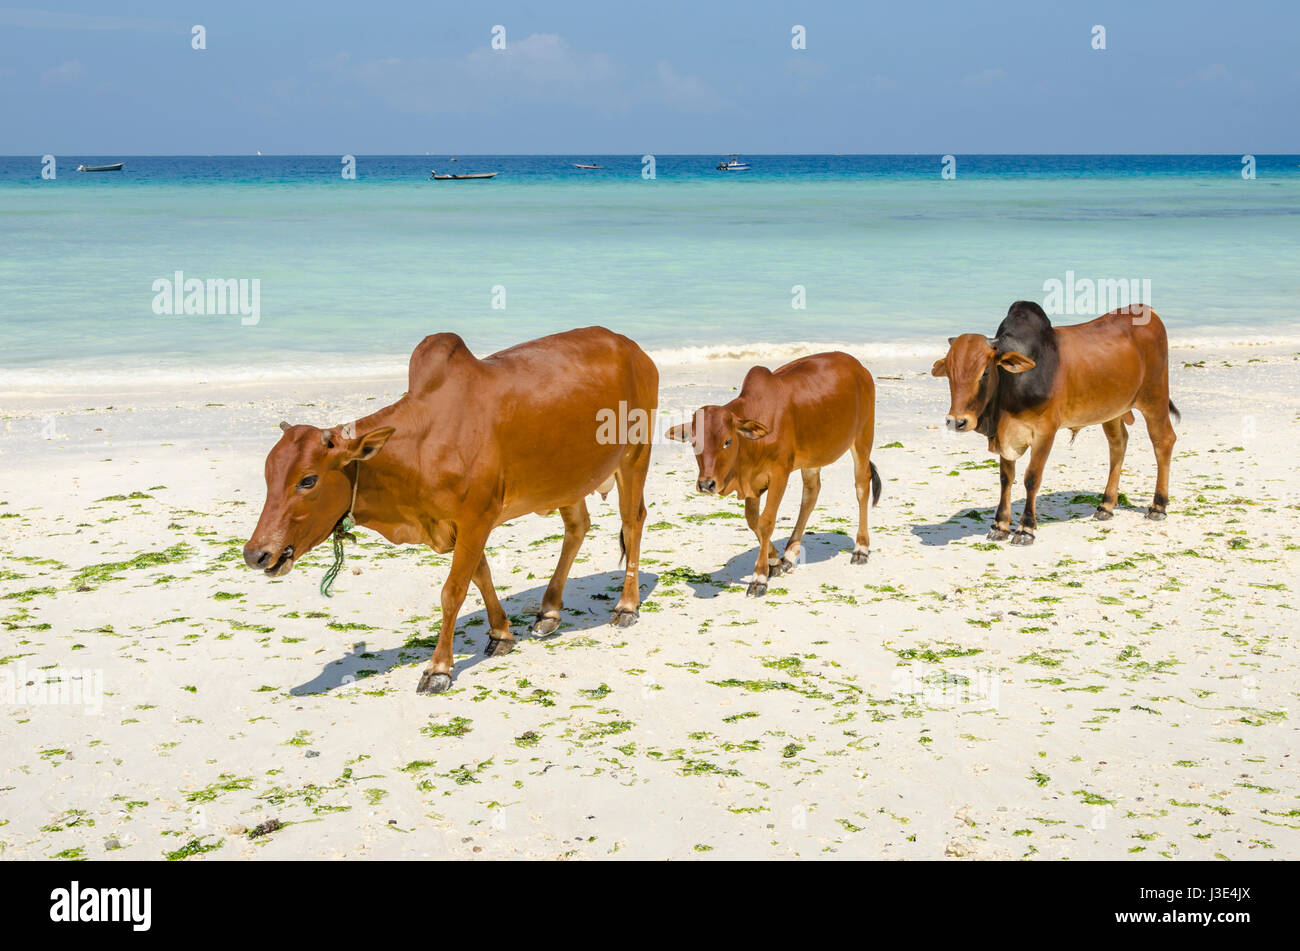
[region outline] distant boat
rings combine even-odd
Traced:
[[[78,172],[94,172],[121,171],[125,163],[119,162],[117,163],[100,166],[92,166],[80,165],[76,168]]]
[[[751,167],[749,163],[740,161],[739,156],[734,154],[729,156],[730,161],[725,161],[720,163],[716,166],[717,170],[726,171],[733,171],[750,170]]]
[[[438,174],[435,170],[431,170],[430,178],[437,181],[454,180],[477,180],[490,179],[496,176],[498,172],[461,174]]]
[[[580,164],[574,163],[573,166],[575,169],[594,170],[598,170],[603,169],[603,166],[595,164]]]

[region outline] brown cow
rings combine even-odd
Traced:
[[[708,405],[695,411],[691,424],[675,426],[665,434],[670,439],[693,442],[699,471],[697,489],[708,494],[725,495],[733,492],[745,501],[745,516],[759,543],[754,576],[746,591],[750,597],[766,594],[768,577],[794,570],[801,547],[801,538],[820,491],[820,468],[852,452],[860,519],[851,564],[866,564],[869,552],[868,503],[878,503],[882,480],[870,457],[874,435],[875,388],[872,376],[858,360],[843,352],[828,352],[797,359],[774,371],[755,366],[747,373],[739,395],[724,406]],[[771,539],[779,506],[792,471],[802,470],[803,490],[799,515],[781,560]],[[760,515],[758,502],[765,491],[768,499]]]
[[[441,597],[442,621],[437,647],[416,689],[438,693],[450,687],[456,619],[471,580],[482,594],[490,626],[486,654],[503,655],[515,645],[508,618],[495,593],[483,548],[493,527],[526,514],[560,511],[566,529],[561,554],[532,630],[542,635],[558,628],[566,578],[590,524],[585,496],[598,490],[605,496],[617,482],[622,522],[620,541],[626,560],[625,580],[611,623],[626,627],[637,621],[639,548],[646,511],[643,500],[658,387],[658,368],[633,341],[599,326],[543,337],[478,360],[455,333],[428,336],[415,348],[409,364],[409,391],[393,404],[344,427],[322,430],[311,426],[282,424],[284,433],[266,459],[267,498],[259,522],[243,553],[247,564],[275,578],[288,572],[301,556],[330,537],[347,514],[397,544],[425,544],[440,553],[454,553]],[[602,426],[601,418],[617,411],[644,425]]]
[[[1158,468],[1156,490],[1147,517],[1156,521],[1166,517],[1170,460],[1175,440],[1171,419],[1180,417],[1169,397],[1167,335],[1159,316],[1145,304],[1122,308],[1083,324],[1053,327],[1038,303],[1015,301],[993,339],[974,333],[951,338],[948,354],[933,365],[932,376],[949,378],[951,405],[946,421],[950,431],[975,431],[987,437],[989,451],[999,455],[1001,464],[1001,496],[989,540],[1006,540],[1011,528],[1010,492],[1017,459],[1029,448],[1033,450],[1024,477],[1026,502],[1019,529],[1012,535],[1011,544],[1032,545],[1037,524],[1036,500],[1047,458],[1058,430],[1101,424],[1110,445],[1110,474],[1095,519],[1110,520],[1118,498],[1118,484],[1134,407],[1142,412],[1155,452]]]

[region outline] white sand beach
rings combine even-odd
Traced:
[[[382,379],[273,382],[106,391],[66,385],[2,395],[0,420],[0,858],[599,858],[1300,859],[1298,564],[1300,560],[1300,357],[1291,346],[1174,350],[1171,390],[1181,412],[1167,522],[1145,521],[1156,468],[1142,422],[1133,428],[1115,519],[1102,524],[1090,518],[1106,478],[1106,441],[1097,427],[1057,441],[1042,488],[1037,544],[1024,550],[984,541],[997,495],[996,463],[980,437],[946,433],[947,384],[928,375],[933,356],[869,361],[878,383],[876,463],[885,481],[867,566],[849,565],[854,512],[850,459],[828,468],[805,542],[807,561],[758,600],[743,593],[756,548],[737,500],[698,496],[689,447],[658,445],[649,477],[640,623],[626,631],[607,625],[619,579],[616,498],[589,500],[594,525],[571,576],[561,630],[538,639],[526,632],[559,552],[560,516],[521,518],[493,534],[488,556],[520,646],[505,658],[484,657],[485,613],[473,588],[461,616],[454,689],[433,697],[414,690],[433,645],[448,559],[361,531],[329,600],[317,593],[328,545],[275,582],[245,567],[239,554],[263,504],[262,462],[282,419],[328,426],[372,412],[405,389],[404,364]],[[728,400],[750,362],[717,360],[663,368],[662,410]],[[39,688],[49,677],[78,676],[76,703]],[[799,503],[788,492],[777,532],[783,545]]]

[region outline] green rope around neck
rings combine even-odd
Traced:
[[[359,461],[357,462],[353,488],[352,501],[347,511],[332,531],[333,562],[327,570],[320,583],[320,593],[325,597],[332,597],[331,588],[344,563],[344,540],[356,541],[356,537],[350,531],[357,526],[353,512],[355,507],[357,488],[359,481]]]

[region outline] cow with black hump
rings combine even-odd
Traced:
[[[951,432],[976,432],[988,438],[988,450],[1000,456],[1001,497],[988,539],[1020,545],[1032,544],[1037,527],[1036,501],[1047,459],[1058,431],[1101,425],[1109,444],[1110,474],[1094,518],[1110,520],[1118,499],[1118,485],[1134,408],[1142,413],[1157,461],[1156,487],[1147,519],[1164,520],[1169,499],[1169,471],[1175,436],[1171,420],[1180,416],[1169,396],[1167,335],[1162,321],[1148,305],[1130,305],[1082,324],[1054,327],[1038,303],[1019,300],[1012,305],[993,338],[973,332],[950,338],[948,354],[933,365],[932,376],[948,378],[951,401],[945,424]],[[1012,534],[1010,501],[1017,460],[1027,451],[1032,452],[1024,476],[1026,500],[1019,526]]]

